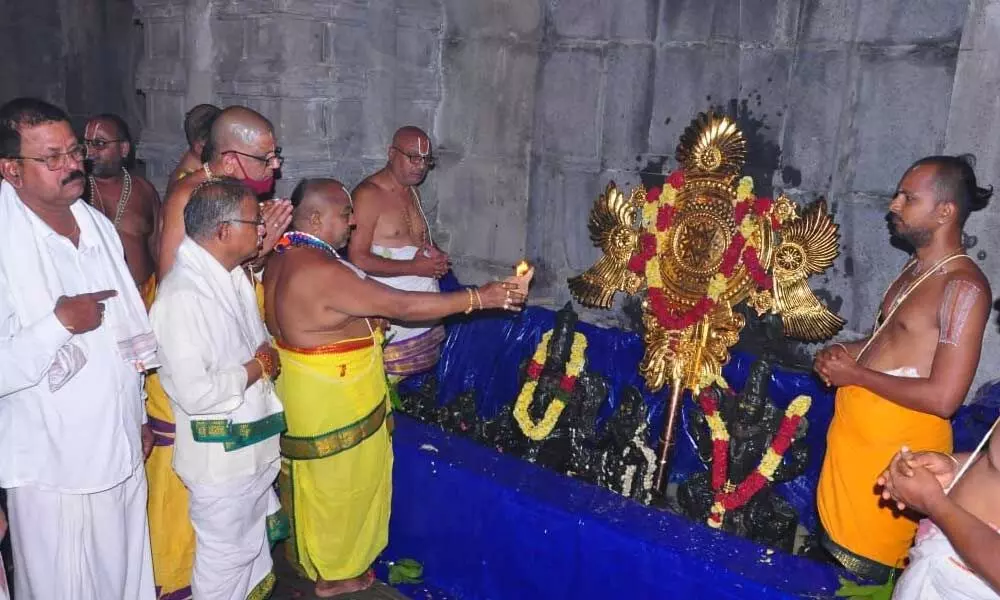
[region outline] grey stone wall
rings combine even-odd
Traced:
[[[392,130],[407,123],[431,132],[440,159],[423,190],[437,239],[453,255],[459,275],[474,281],[505,272],[523,255],[539,265],[534,301],[555,306],[569,298],[564,279],[585,269],[598,256],[585,234],[588,209],[609,178],[629,186],[674,167],[673,152],[681,132],[696,113],[714,105],[730,107],[739,116],[751,141],[749,170],[763,189],[783,190],[801,202],[827,196],[843,231],[843,255],[833,269],[812,283],[848,320],[848,336],[871,327],[876,302],[906,257],[889,246],[883,217],[892,191],[907,164],[928,153],[973,151],[980,155],[980,174],[988,184],[1000,177],[1000,103],[998,99],[1000,0],[802,0],[136,0],[146,33],[146,51],[137,82],[145,93],[148,124],[141,151],[160,183],[184,145],[180,125],[184,109],[197,102],[243,103],[260,110],[274,121],[288,160],[280,189],[285,192],[303,175],[333,174],[351,184],[382,164]],[[971,252],[990,275],[996,272],[996,238],[988,234],[1000,219],[999,206],[969,220]],[[614,324],[625,321],[621,307],[612,313],[586,313],[588,320]],[[986,352],[979,382],[997,371],[1000,353]],[[1000,341],[991,326],[988,348]]]
[[[137,98],[134,84],[135,64],[141,51],[141,32],[133,22],[134,8],[130,0],[0,0],[0,104],[20,95],[40,97],[65,108],[80,128],[86,116],[104,112],[118,113],[127,121],[137,135],[141,130],[143,119],[143,103]]]

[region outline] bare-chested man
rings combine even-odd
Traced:
[[[160,254],[159,272],[161,280],[172,267],[179,247],[185,238],[184,211],[194,190],[206,179],[227,176],[246,181],[259,196],[268,194],[273,186],[273,172],[282,162],[270,121],[254,111],[241,107],[228,107],[213,122],[209,142],[210,160],[198,170],[178,181],[167,196],[164,204]],[[147,411],[157,437],[157,444],[147,464],[150,494],[149,520],[156,582],[165,595],[175,593],[180,597],[189,590],[194,556],[194,536],[187,510],[188,504],[186,489],[172,468],[173,444],[175,422],[170,402],[157,377],[153,376],[147,382]],[[291,220],[291,205],[286,201],[264,202],[261,213],[267,227],[259,256],[266,255]]]
[[[284,509],[291,511],[295,530],[286,547],[290,560],[316,582],[315,595],[325,598],[366,588],[373,582],[369,566],[386,545],[390,506],[392,455],[387,418],[390,410],[379,335],[368,319],[376,315],[407,321],[437,319],[450,314],[493,308],[519,310],[524,300],[516,282],[497,282],[452,293],[423,293],[397,290],[377,282],[338,255],[334,249],[348,242],[354,221],[349,196],[341,184],[331,179],[303,180],[291,197],[295,208],[292,230],[285,234],[269,261],[264,275],[266,324],[276,340],[283,371],[276,385],[284,406],[288,429],[281,442],[283,458],[281,482]]]
[[[177,181],[201,168],[203,163],[202,154],[209,137],[212,124],[222,109],[210,104],[199,104],[185,114],[184,127],[188,148],[181,156],[178,164],[170,175],[167,186],[168,195]]]
[[[159,273],[163,277],[172,266],[176,251],[184,237],[183,212],[194,188],[203,181],[214,176],[226,176],[241,180],[246,184],[263,200],[269,200],[274,186],[274,171],[282,166],[281,148],[276,145],[273,126],[267,119],[255,111],[244,107],[232,106],[223,110],[213,122],[209,139],[209,161],[194,173],[185,177],[172,189],[164,204]],[[261,213],[267,225],[262,255],[270,250],[291,219],[291,206],[286,200],[266,202]]]
[[[351,261],[378,281],[403,291],[439,292],[438,279],[449,269],[448,256],[434,245],[417,190],[434,163],[429,137],[417,127],[403,127],[396,132],[388,151],[388,163],[383,169],[364,180],[354,191],[354,205],[357,228],[350,241],[349,254]],[[434,321],[394,323],[389,334],[390,341],[385,350],[386,371],[390,376],[403,377],[429,370],[438,361],[445,330]]]
[[[964,400],[976,371],[991,303],[991,291],[986,278],[962,247],[962,229],[970,212],[984,206],[992,192],[978,189],[972,167],[965,157],[938,156],[921,159],[906,171],[890,205],[893,233],[914,248],[913,256],[886,294],[870,338],[847,344],[836,344],[818,353],[814,369],[827,383],[839,387],[817,494],[819,515],[824,529],[823,546],[843,565],[867,578],[886,580],[893,569],[901,566],[917,526],[906,516],[881,506],[872,483],[891,458],[903,445],[915,450],[951,452],[952,438],[949,418]]]
[[[126,123],[117,115],[105,114],[93,117],[86,123],[84,137],[90,168],[86,197],[89,203],[100,211],[112,221],[122,241],[128,266],[135,282],[148,306],[152,300],[158,243],[160,199],[155,189],[147,180],[130,172],[127,165],[132,151],[132,140]]]
[[[883,498],[897,500],[899,511],[908,507],[927,516],[920,524],[909,562],[894,591],[894,600],[941,600],[955,598],[970,600],[1000,600],[1000,528],[1000,446],[1000,437],[993,436],[985,453],[974,457],[969,454],[951,455],[933,452],[911,453],[905,449],[896,455],[877,483],[883,487]],[[960,480],[955,481],[959,471],[971,459],[971,465]]]

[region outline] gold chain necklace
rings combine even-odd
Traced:
[[[120,197],[117,206],[113,222],[116,229],[118,228],[122,219],[131,196],[131,177],[126,168],[122,166],[123,178],[123,183]],[[97,207],[95,200],[100,203],[100,209],[103,214],[107,215],[107,213],[103,197],[97,185],[95,177],[91,174],[89,181],[91,192],[90,205]]]

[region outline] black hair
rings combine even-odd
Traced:
[[[210,134],[212,124],[217,116],[221,113],[221,109],[214,105],[210,104],[199,104],[186,113],[184,123],[184,131],[189,147],[193,148],[196,143],[201,142],[207,142]]]
[[[119,115],[112,113],[103,113],[89,118],[90,121],[95,120],[109,121],[114,124],[118,131],[118,139],[129,143],[129,152],[124,161],[125,166],[130,168],[133,164],[136,150],[128,124]]]
[[[11,158],[21,156],[21,129],[27,127],[32,127],[47,123],[60,122],[70,123],[68,115],[58,107],[40,99],[28,97],[19,97],[11,100],[0,106],[0,158]]]
[[[978,186],[974,170],[976,161],[972,154],[952,155],[938,155],[921,158],[910,167],[910,171],[919,166],[933,166],[935,170],[935,190],[937,202],[953,202],[957,208],[959,224],[963,227],[971,212],[980,210],[986,207],[993,193],[993,187],[983,188]]]

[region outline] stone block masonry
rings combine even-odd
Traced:
[[[1000,106],[994,82],[1000,59],[1000,0],[424,0],[135,0],[147,37],[136,84],[146,96],[146,124],[140,151],[160,187],[184,145],[180,122],[186,108],[200,101],[253,106],[273,120],[288,159],[278,191],[286,194],[302,175],[333,175],[352,185],[382,164],[392,131],[402,124],[415,124],[430,131],[440,160],[422,190],[436,239],[452,254],[460,277],[474,282],[506,273],[522,255],[539,265],[534,302],[555,306],[569,298],[564,281],[597,258],[585,231],[589,207],[609,179],[631,186],[673,167],[673,152],[681,132],[695,114],[711,106],[726,106],[738,113],[750,139],[750,170],[762,189],[782,190],[803,203],[826,196],[843,229],[843,256],[826,276],[813,282],[849,321],[846,337],[871,328],[876,301],[906,257],[889,247],[883,219],[893,190],[905,166],[923,154],[976,151],[984,184],[994,183],[1000,173]],[[1000,206],[970,219],[971,253],[989,276],[997,272],[999,242],[987,233],[1000,219]],[[585,318],[605,324],[628,324],[620,303],[612,312],[585,312]],[[978,383],[1000,369],[1000,353],[986,352]],[[992,325],[986,345],[1000,343]]]

